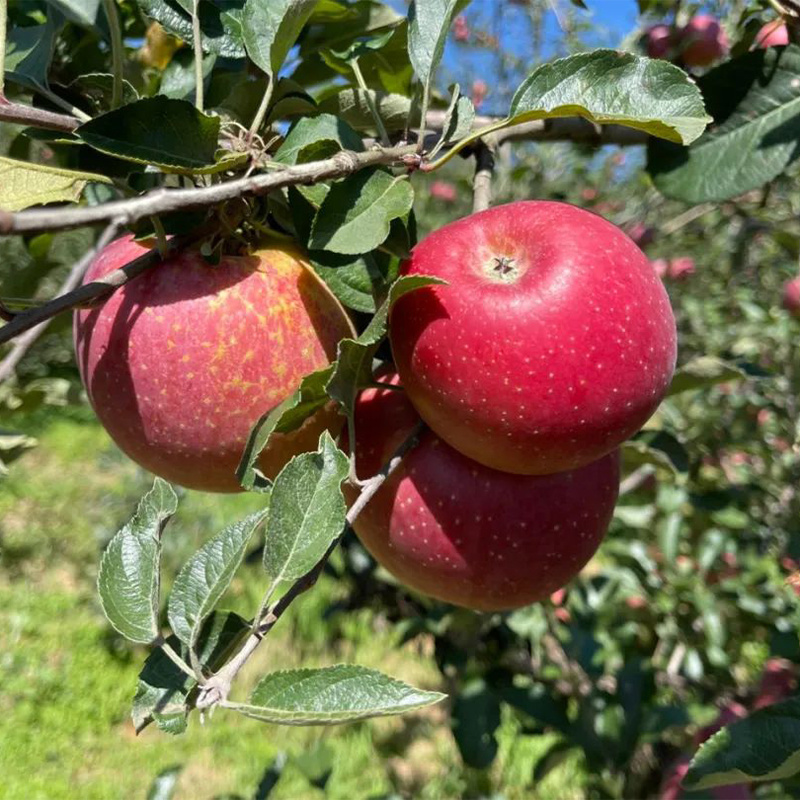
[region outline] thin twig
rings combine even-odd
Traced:
[[[153,248],[146,253],[120,268],[111,272],[101,279],[81,286],[57,297],[53,300],[40,306],[15,314],[7,324],[0,328],[0,344],[4,344],[41,323],[54,317],[61,313],[92,302],[112,293],[133,278],[162,261],[162,257],[157,248]],[[188,235],[170,239],[167,250],[167,255],[171,255],[194,243],[209,233],[209,228],[203,227]],[[117,224],[121,226],[123,221],[119,220]]]
[[[88,267],[98,252],[108,245],[117,234],[120,227],[118,222],[112,221],[101,234],[96,243],[72,269],[58,290],[58,295],[66,295],[78,287]],[[52,318],[47,318],[41,322],[27,329],[23,335],[19,336],[10,351],[0,363],[0,384],[10,377],[17,365],[29,349],[40,337],[48,326]],[[12,315],[11,324],[29,311]],[[8,326],[0,329],[0,334],[5,331]]]
[[[270,631],[296,598],[315,585],[329,558],[341,541],[344,532],[333,541],[320,559],[312,569],[296,581],[271,609],[267,610],[254,631],[245,642],[237,654],[215,675],[208,679],[196,702],[196,707],[201,710],[217,705],[226,701],[234,679]],[[345,530],[350,527],[367,504],[401,463],[403,458],[417,443],[426,426],[421,421],[397,449],[379,473],[364,483],[359,495],[347,513]]]
[[[74,131],[81,123],[79,119],[71,115],[61,114],[21,104],[5,102],[0,94],[0,121],[28,125],[33,127],[70,133]],[[0,7],[2,7],[4,0],[0,0]]]
[[[645,464],[635,470],[620,483],[619,490],[619,495],[621,496],[636,490],[642,487],[657,470],[651,465]]]
[[[271,172],[233,180],[206,187],[186,189],[157,189],[133,198],[118,200],[95,206],[85,206],[74,208],[49,208],[33,209],[12,214],[0,211],[0,234],[28,233],[61,230],[99,223],[120,217],[127,226],[147,217],[181,211],[207,208],[247,195],[260,195],[292,185],[313,184],[346,176],[370,166],[400,164],[404,157],[413,154],[414,146],[399,146],[362,152],[342,151],[330,158],[314,162],[287,167]]]
[[[473,213],[486,210],[491,206],[492,198],[492,181],[495,163],[495,148],[491,141],[480,140],[475,149],[476,168],[473,180]]]

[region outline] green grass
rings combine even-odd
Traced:
[[[448,728],[446,706],[412,715],[333,728],[282,728],[264,725],[220,709],[202,726],[195,714],[186,735],[174,738],[150,728],[137,738],[129,720],[130,699],[147,649],[131,646],[111,630],[102,616],[94,587],[100,552],[116,529],[128,517],[151,480],[116,450],[98,425],[63,418],[39,430],[40,446],[13,464],[10,475],[0,483],[0,785],[0,798],[105,800],[109,798],[144,798],[153,779],[164,769],[179,764],[181,770],[175,797],[195,800],[232,794],[251,799],[265,770],[282,751],[289,760],[269,798],[375,798],[393,795],[440,799],[470,795],[479,787],[491,784],[507,798],[567,798],[582,785],[580,764],[574,759],[559,767],[531,794],[531,771],[550,740],[519,736],[516,722],[508,716],[500,731],[500,756],[488,776],[464,770]],[[350,661],[372,666],[426,688],[440,688],[438,671],[416,642],[399,648],[392,631],[380,626],[367,610],[336,617],[336,637],[322,615],[340,589],[325,577],[316,588],[298,601],[247,666],[235,691],[241,697],[262,674],[272,669]],[[166,583],[193,550],[227,523],[259,507],[258,495],[216,496],[182,491],[179,510],[163,538]],[[248,616],[257,604],[264,582],[258,566],[246,566],[235,580],[225,604]],[[312,785],[296,759],[329,752],[333,769],[323,791]]]

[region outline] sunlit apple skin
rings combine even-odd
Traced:
[[[212,267],[197,252],[185,252],[135,278],[98,307],[75,313],[74,340],[80,373],[93,408],[116,444],[138,464],[171,482],[195,489],[227,493],[241,490],[234,473],[250,430],[258,418],[292,393],[304,375],[328,364],[335,356],[337,341],[354,333],[345,311],[294,250],[278,245],[245,257],[225,257]],[[331,409],[324,409],[296,433],[278,437],[264,453],[258,465],[269,476],[274,476],[288,459],[299,452],[315,448],[319,434],[328,426],[337,431],[342,419]],[[111,243],[91,265],[84,282],[94,281],[148,251],[127,237]]]
[[[650,27],[645,33],[645,47],[647,54],[650,58],[663,59],[667,59],[672,49],[673,30],[669,26],[662,24]]]
[[[618,492],[619,478],[618,450],[576,471],[544,476],[521,476],[494,470],[473,462],[426,429],[419,442],[355,520],[354,529],[370,554],[402,583],[422,593],[459,606],[486,611],[516,608],[544,599],[572,579],[597,550],[609,524]],[[357,471],[364,478],[375,475],[420,419],[403,392],[378,388],[362,392],[356,407]],[[379,379],[397,385],[397,376]]]
[[[522,201],[482,211],[440,228],[417,245],[402,269],[403,274],[436,275],[449,284],[420,288],[401,297],[391,313],[390,336],[397,368],[410,399],[429,426],[451,446],[487,467],[520,474],[547,474],[576,468],[602,457],[639,429],[655,410],[670,384],[676,360],[676,323],[664,288],[649,260],[625,233],[601,217],[562,202]]]

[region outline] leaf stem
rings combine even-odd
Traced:
[[[420,117],[420,134],[418,138],[416,152],[419,154],[423,152],[425,140],[425,123],[427,118],[427,114],[430,101],[430,83],[429,81],[424,84],[422,103]]]
[[[116,110],[122,103],[123,92],[124,48],[121,25],[114,0],[103,0],[104,8],[109,26],[112,56],[112,69],[113,77],[111,107]]]
[[[274,81],[272,76],[269,76],[267,86],[260,106],[253,121],[249,130],[249,134],[251,138],[258,132],[266,116],[271,98],[273,90]]]
[[[364,93],[366,102],[375,121],[377,131],[380,137],[381,143],[385,146],[390,146],[390,140],[383,122],[380,116],[379,110],[368,88],[360,68],[357,57],[355,57],[349,62],[352,69],[359,87]]]
[[[60,108],[66,111],[73,116],[84,122],[91,120],[91,116],[62,98],[50,90],[38,85],[35,89],[44,97]]]
[[[201,32],[199,14],[199,0],[193,0],[192,22],[195,76],[196,85],[195,90],[195,105],[198,110],[202,112],[204,104],[204,91],[203,58]]]
[[[160,646],[165,655],[182,671],[190,677],[201,682],[205,680],[201,674],[197,674],[181,657],[161,636],[153,645]]]
[[[450,148],[446,154],[432,163],[425,166],[425,171],[432,171],[437,169],[445,164],[466,147],[490,133],[501,130],[509,126],[511,122],[507,117],[472,132],[467,136],[457,142]]]

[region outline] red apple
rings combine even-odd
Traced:
[[[753,705],[754,709],[762,708],[785,699],[792,695],[797,690],[797,667],[790,661],[783,658],[774,657],[769,659],[764,666],[758,693]]]
[[[755,38],[754,47],[765,49],[769,47],[788,45],[789,41],[787,25],[779,18],[763,26]]]
[[[473,462],[426,429],[419,442],[355,520],[354,529],[370,553],[401,582],[418,591],[453,604],[486,611],[516,608],[547,598],[576,575],[598,548],[611,518],[620,483],[618,450],[578,470],[545,476],[521,476],[497,471]],[[395,390],[371,389],[362,392],[356,408],[356,459],[358,474],[365,478],[376,474],[399,444],[407,437],[420,418],[404,393]],[[398,385],[397,375],[382,380]]]
[[[298,385],[303,375],[328,364],[335,355],[338,340],[353,333],[348,317],[334,296],[291,247],[275,244],[248,257],[224,257],[218,266],[209,266],[197,252],[185,252],[142,274],[109,297],[100,307],[75,313],[74,337],[78,364],[91,404],[114,441],[134,461],[171,482],[206,491],[234,492],[240,488],[234,474],[249,432],[259,416],[285,399]],[[319,433],[340,421],[332,409],[325,409],[295,433],[275,438],[258,465],[271,477],[296,453],[315,448]],[[106,247],[90,267],[85,280],[90,283],[148,251],[127,236]]]
[[[462,15],[458,15],[453,22],[453,31],[454,39],[459,42],[468,42],[470,37],[470,30],[466,18]]]
[[[782,304],[784,309],[788,311],[793,316],[800,317],[800,275],[791,280],[784,283]]]
[[[489,88],[486,82],[480,79],[476,79],[472,84],[472,101],[475,108],[479,108],[488,94]]]
[[[688,67],[704,67],[708,66],[723,56],[728,52],[729,44],[728,37],[716,18],[708,14],[699,14],[692,17],[680,33],[682,62]]]
[[[694,274],[696,270],[694,261],[691,257],[685,256],[671,259],[669,263],[668,275],[672,280],[679,281],[685,280],[690,276]]]
[[[522,201],[479,212],[438,229],[416,246],[401,271],[405,274],[437,275],[448,285],[423,287],[400,298],[391,314],[390,335],[397,368],[411,400],[423,418],[440,437],[468,457],[495,469],[521,474],[545,474],[572,469],[599,459],[639,429],[655,410],[670,383],[676,359],[676,329],[668,297],[649,260],[623,232],[599,216],[562,202]]]
[[[447,203],[453,203],[456,199],[457,195],[455,186],[447,181],[437,180],[432,183],[430,190],[431,197],[441,200]]]
[[[668,59],[672,49],[673,31],[670,26],[663,24],[658,24],[647,29],[644,36],[644,44],[646,53],[650,58],[663,59]]]

